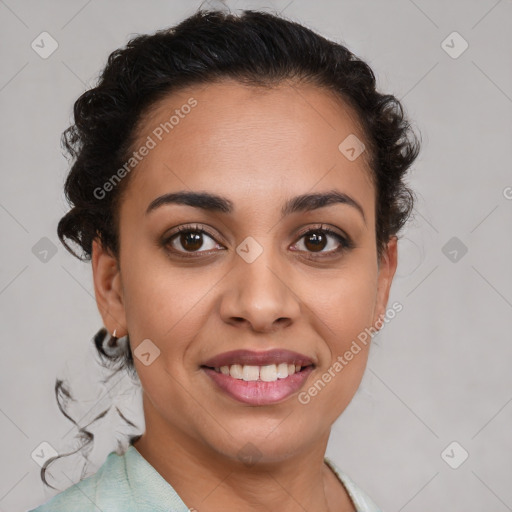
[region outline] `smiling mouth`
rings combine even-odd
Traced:
[[[271,382],[275,382],[281,379],[285,379],[292,375],[302,372],[307,368],[312,368],[314,365],[302,365],[286,363],[279,363],[259,366],[235,364],[216,367],[202,366],[202,368],[207,368],[221,374],[232,377],[233,379],[242,380],[248,382],[254,381]]]
[[[303,366],[290,363],[281,363],[260,366],[235,364],[218,367],[201,366],[201,370],[208,376],[215,388],[240,403],[253,406],[260,406],[277,404],[289,398],[296,393],[303,387],[314,368],[314,364]]]

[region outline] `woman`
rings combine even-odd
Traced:
[[[83,94],[74,105],[75,124],[65,132],[66,147],[75,160],[64,187],[72,208],[58,224],[59,238],[73,254],[92,262],[96,299],[105,327],[95,338],[99,353],[138,375],[143,391],[144,433],[131,439],[125,454],[112,452],[98,472],[54,497],[36,511],[109,510],[187,511],[264,510],[332,512],[379,511],[377,505],[325,453],[331,426],[349,404],[363,378],[371,337],[388,320],[387,301],[397,263],[397,235],[413,208],[413,196],[403,179],[420,150],[397,98],[377,92],[372,70],[340,44],[331,42],[300,25],[268,13],[249,11],[236,15],[201,10],[172,29],[137,37],[111,55],[97,86]],[[77,242],[84,254],[77,255],[65,240]]]

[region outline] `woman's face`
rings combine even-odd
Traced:
[[[361,343],[361,335],[383,317],[396,264],[396,238],[391,240],[378,266],[375,230],[375,193],[365,162],[365,152],[355,159],[364,137],[347,108],[315,86],[280,86],[267,91],[227,81],[188,88],[165,99],[145,119],[134,148],[140,160],[132,172],[120,210],[120,273],[113,260],[98,244],[94,244],[93,267],[99,308],[109,332],[129,333],[135,364],[144,392],[144,408],[148,435],[180,440],[205,451],[234,458],[250,452],[263,460],[276,460],[327,443],[330,427],[352,399],[360,383],[367,361],[369,342]],[[188,204],[158,198],[177,193],[210,195]],[[342,201],[315,202],[309,195],[338,194]],[[291,375],[293,364],[306,368]]]

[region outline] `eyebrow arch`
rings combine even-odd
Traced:
[[[146,211],[146,215],[163,205],[168,204],[181,204],[214,212],[227,213],[231,213],[235,210],[232,201],[224,197],[206,192],[194,192],[180,191],[162,195],[153,200],[148,207]],[[300,195],[290,199],[286,202],[281,211],[282,217],[298,212],[305,212],[312,211],[327,206],[340,203],[348,205],[358,210],[366,223],[364,211],[360,204],[347,194],[334,190],[326,192]]]

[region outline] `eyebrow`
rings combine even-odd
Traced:
[[[160,207],[167,204],[180,204],[202,209],[207,211],[223,213],[233,213],[234,209],[233,203],[227,198],[214,194],[206,192],[198,192],[180,191],[162,195],[153,200],[149,205],[146,211],[146,215]],[[335,189],[327,192],[319,193],[305,194],[297,196],[288,200],[282,208],[281,213],[282,217],[298,212],[307,212],[331,205],[336,204],[345,204],[358,210],[366,225],[366,220],[364,211],[362,207],[358,202],[348,195]]]

